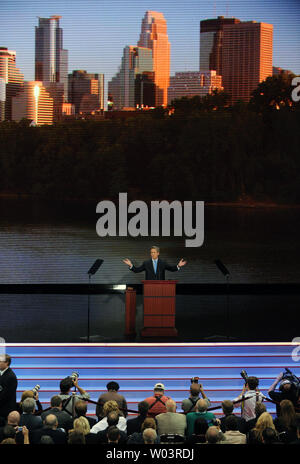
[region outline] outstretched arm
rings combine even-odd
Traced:
[[[138,273],[144,271],[145,271],[145,266],[144,262],[141,266],[137,267],[135,267],[132,263],[127,257],[126,259],[122,261],[129,266],[129,269],[136,273]]]

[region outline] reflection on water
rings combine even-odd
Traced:
[[[221,259],[231,273],[231,283],[251,283],[300,282],[300,267],[298,263],[300,256],[300,210],[295,208],[263,208],[205,207],[205,236],[204,245],[199,248],[184,248],[184,238],[118,237],[99,238],[96,233],[96,204],[70,203],[53,204],[21,199],[0,199],[0,283],[87,283],[87,271],[96,258],[104,258],[104,263],[97,274],[92,278],[92,283],[136,283],[143,279],[143,274],[132,274],[122,262],[125,257],[129,257],[137,264],[148,258],[150,246],[155,244],[161,247],[161,256],[173,264],[182,257],[188,260],[188,266],[175,275],[181,283],[223,283],[224,278],[214,263],[214,259]],[[167,274],[167,278],[174,278],[173,274]]]

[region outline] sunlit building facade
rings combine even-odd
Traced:
[[[170,45],[167,33],[167,23],[164,17],[163,13],[154,11],[147,11],[142,21],[142,25],[138,46],[151,49],[152,50],[153,66],[155,89],[155,106],[167,106],[169,81],[170,79]]]
[[[12,116],[11,111],[12,99],[22,88],[24,81],[24,77],[23,75],[16,66],[16,51],[10,50],[4,47],[0,47],[0,77],[2,80],[1,88],[2,86],[1,98],[5,97],[5,101],[4,106],[2,100],[1,109],[1,116],[2,120],[11,120]],[[5,84],[5,88],[3,91],[3,81]]]
[[[170,85],[168,91],[168,104],[170,104],[173,100],[182,98],[183,97],[192,98],[190,97],[198,96],[203,97],[208,94],[211,94],[214,89],[223,90],[222,83],[222,76],[217,75],[216,71],[199,72],[196,71],[192,72],[176,72],[175,75],[170,77]]]
[[[54,106],[53,99],[46,90],[42,82],[36,81],[28,81],[30,82],[25,82],[22,90],[18,95],[12,98],[12,119],[17,122],[24,118],[31,120],[37,125],[53,124],[53,114]]]
[[[256,89],[259,83],[266,79],[268,76],[272,76],[272,58],[273,36],[273,25],[264,23],[258,23],[254,21],[252,21],[229,25],[224,25],[223,30],[222,74],[224,90],[230,95],[232,104],[239,100],[249,101],[252,91]]]
[[[35,80],[43,82],[56,82],[63,83],[64,87],[64,98],[67,102],[68,88],[68,51],[63,48],[63,31],[59,23],[61,16],[54,15],[49,18],[39,18],[39,25],[35,27]]]
[[[124,49],[120,70],[108,84],[108,93],[113,102],[113,108],[119,110],[124,108],[151,107],[155,107],[155,90],[153,66],[152,53],[152,49],[135,46],[126,46]]]

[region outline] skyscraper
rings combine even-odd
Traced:
[[[68,51],[63,49],[63,31],[59,26],[59,21],[62,17],[54,15],[49,18],[39,18],[39,24],[35,29],[35,77],[36,81],[49,82],[59,82],[64,84],[64,98],[67,99],[68,91]]]
[[[5,102],[1,104],[1,119],[11,120],[11,111],[12,97],[16,95],[22,88],[24,80],[24,77],[16,66],[16,51],[10,50],[4,47],[0,47],[0,77],[2,80],[1,89],[2,87],[1,95],[1,99],[5,98]]]
[[[272,58],[273,28],[272,24],[258,23],[254,21],[236,23],[223,26],[222,76],[224,89],[231,97],[231,103],[241,100],[247,101],[250,99],[251,93],[257,86],[261,82],[269,76],[272,76]]]
[[[170,73],[170,45],[167,33],[167,24],[165,19],[163,13],[152,11],[147,11],[142,21],[142,24],[140,38],[137,46],[151,49],[152,51],[154,77],[155,89],[156,93],[155,100],[155,106],[167,106],[168,92]]]
[[[235,24],[240,23],[240,20],[235,18],[225,18],[222,16],[217,16],[219,18],[203,20],[200,23],[200,54],[199,69],[201,72],[205,72],[209,70],[215,70],[217,74],[222,75],[222,58],[223,36],[223,27],[227,24]]]
[[[152,49],[135,46],[126,46],[124,49],[120,70],[108,84],[108,95],[112,97],[115,109],[134,108],[137,106],[155,106],[155,86],[153,82],[154,78],[153,68]]]

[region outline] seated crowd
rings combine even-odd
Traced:
[[[4,417],[0,418],[0,444],[159,444],[167,443],[204,444],[300,444],[300,415],[294,411],[296,407],[291,400],[287,398],[288,387],[282,390],[283,395],[276,397],[277,412],[275,419],[266,411],[265,398],[258,390],[258,379],[250,376],[241,394],[235,401],[226,400],[222,402],[222,416],[218,419],[214,413],[217,408],[211,408],[211,404],[198,380],[192,379],[189,397],[183,400],[181,406],[182,412],[177,412],[176,402],[165,394],[165,386],[161,383],[155,384],[153,395],[138,403],[138,415],[129,419],[126,399],[118,391],[120,386],[114,381],[107,383],[107,392],[100,396],[96,405],[96,418],[87,416],[87,403],[91,401],[87,392],[78,386],[78,378],[67,377],[60,382],[60,393],[51,398],[50,407],[44,411],[38,397],[38,392],[28,391],[23,392],[20,403]],[[234,414],[235,405],[241,408],[241,415]],[[75,386],[79,393],[71,392],[71,388]],[[271,387],[269,393],[274,392]]]

